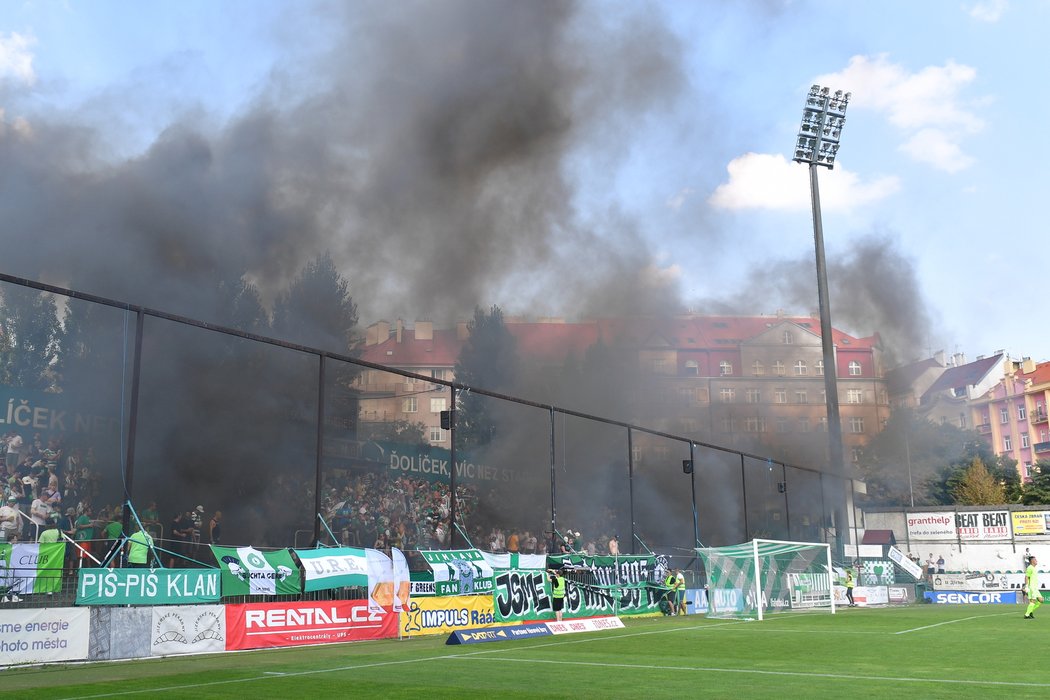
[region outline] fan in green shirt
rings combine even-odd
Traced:
[[[128,538],[128,566],[134,568],[143,568],[147,567],[149,559],[149,553],[153,546],[153,539],[148,532],[138,529],[135,533]]]

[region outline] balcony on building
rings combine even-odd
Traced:
[[[1035,443],[1033,447],[1034,452],[1038,454],[1041,453],[1050,453],[1050,440],[1045,442]]]
[[[986,435],[991,433],[991,423],[987,423],[976,426],[976,430],[982,435]]]
[[[1048,422],[1048,414],[1045,408],[1042,408],[1029,414],[1029,420],[1031,424],[1039,424]]]

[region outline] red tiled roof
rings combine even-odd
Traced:
[[[550,362],[562,362],[570,354],[580,357],[600,338],[612,345],[624,345],[636,347],[668,347],[680,350],[717,350],[730,349],[784,322],[791,324],[820,337],[820,320],[807,317],[686,316],[661,318],[649,317],[612,318],[576,323],[527,322],[509,321],[504,324],[517,341],[519,352],[524,356]],[[361,359],[375,363],[405,368],[418,367],[437,367],[454,365],[462,344],[455,329],[434,329],[433,340],[415,341],[415,330],[404,329],[401,344],[393,336],[375,345],[367,346],[361,351]],[[833,334],[836,345],[843,349],[869,350],[878,343],[878,335],[859,339],[836,329]]]
[[[1030,379],[1033,384],[1037,386],[1046,383],[1050,383],[1050,362],[1045,362],[1037,364],[1034,371],[1030,373],[1019,373],[1019,378],[1026,380]]]

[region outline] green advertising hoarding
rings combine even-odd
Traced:
[[[152,605],[191,604],[217,602],[220,597],[220,573],[218,569],[148,569],[144,568],[102,569],[83,569],[79,571],[76,598],[76,605]]]

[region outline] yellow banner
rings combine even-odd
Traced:
[[[490,626],[496,623],[492,595],[429,597],[413,598],[406,610],[401,613],[400,621],[402,633],[406,636],[413,636],[446,633],[459,630]]]
[[[1015,536],[1033,535],[1041,535],[1047,532],[1047,520],[1050,513],[1043,511],[1030,511],[1026,512],[1012,512],[1012,523],[1013,531]]]

